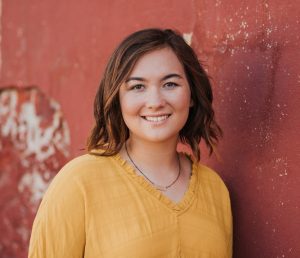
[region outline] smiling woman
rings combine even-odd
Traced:
[[[183,127],[187,120],[191,103],[190,88],[182,66],[175,54],[170,48],[166,47],[151,52],[144,55],[138,60],[128,78],[121,86],[119,92],[119,97],[122,114],[125,123],[130,132],[130,142],[134,145],[132,142],[138,139],[147,142],[153,142],[165,144],[167,140],[177,144],[178,137],[178,133]]]
[[[126,38],[117,48],[110,59],[96,95],[94,106],[95,126],[89,138],[87,146],[89,153],[70,161],[56,176],[43,199],[34,223],[30,245],[29,257],[157,257],[232,257],[232,223],[229,193],[221,178],[213,171],[200,163],[199,143],[202,138],[212,153],[222,131],[215,121],[212,106],[213,99],[209,80],[191,47],[187,45],[181,36],[173,30],[147,29],[134,33]],[[193,152],[193,156],[177,152],[178,142],[189,145]]]

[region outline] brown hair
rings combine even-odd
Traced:
[[[163,30],[154,28],[138,31],[125,38],[113,53],[109,60],[95,98],[94,105],[94,111],[95,125],[88,140],[87,147],[88,151],[95,149],[100,149],[101,151],[99,155],[108,156],[114,155],[118,153],[129,136],[129,131],[123,119],[120,106],[118,93],[121,85],[128,77],[138,59],[145,54],[151,51],[167,47],[172,49],[183,66],[191,91],[191,97],[194,105],[190,108],[188,119],[186,123],[179,133],[180,141],[184,144],[188,144],[191,148],[196,159],[200,160],[200,154],[199,143],[203,138],[210,151],[210,155],[215,150],[215,146],[220,136],[222,136],[222,131],[215,120],[212,105],[213,98],[211,86],[209,79],[205,71],[199,62],[197,56],[193,50],[184,40],[180,34],[170,29]]]

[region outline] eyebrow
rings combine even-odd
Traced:
[[[174,73],[170,74],[169,74],[163,77],[160,81],[163,81],[173,77],[181,79],[184,78],[181,75]],[[125,82],[125,83],[129,83],[128,82],[133,80],[140,81],[146,81],[144,78],[140,77],[129,77]]]

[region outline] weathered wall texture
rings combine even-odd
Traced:
[[[37,89],[33,87],[19,89],[11,87],[0,89],[0,192],[0,230],[1,234],[0,241],[0,258],[22,257],[26,257],[31,225],[41,199],[50,181],[66,160],[69,155],[69,131],[67,125],[62,116],[59,104],[49,99],[45,96]]]
[[[290,1],[205,1],[201,0],[196,3],[198,14],[193,31],[195,44],[201,57],[207,60],[208,69],[213,78],[217,112],[225,132],[224,140],[221,145],[221,154],[224,161],[215,166],[225,177],[231,192],[234,211],[235,227],[235,257],[300,257],[300,192],[299,188],[300,178],[298,171],[300,163],[300,143],[299,139],[300,125],[299,109],[300,105],[300,47],[299,43],[300,29],[300,2]]]
[[[299,139],[300,122],[299,109],[300,65],[299,38],[300,34],[300,3],[296,1],[265,0],[261,1],[228,0],[146,1],[97,0],[83,1],[0,0],[0,84],[2,88],[0,105],[0,199],[1,215],[0,257],[25,257],[30,226],[37,203],[48,182],[66,160],[69,143],[68,129],[64,124],[69,123],[71,141],[70,148],[72,157],[81,153],[80,149],[84,147],[86,137],[92,125],[92,103],[104,65],[116,44],[128,33],[147,27],[166,27],[177,28],[189,38],[206,67],[213,80],[216,114],[224,130],[224,137],[219,149],[221,160],[203,158],[222,175],[231,192],[234,217],[234,258],[247,258],[300,257],[300,227],[299,192],[300,176],[296,170],[300,163],[300,144]],[[35,142],[26,142],[31,132],[39,134]],[[46,153],[52,146],[56,151],[47,157]],[[18,86],[11,89],[3,88],[8,85]],[[37,88],[26,88],[27,85],[37,85]]]

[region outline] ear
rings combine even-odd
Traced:
[[[189,107],[193,107],[194,106],[194,102],[192,98],[190,99],[190,103]]]

